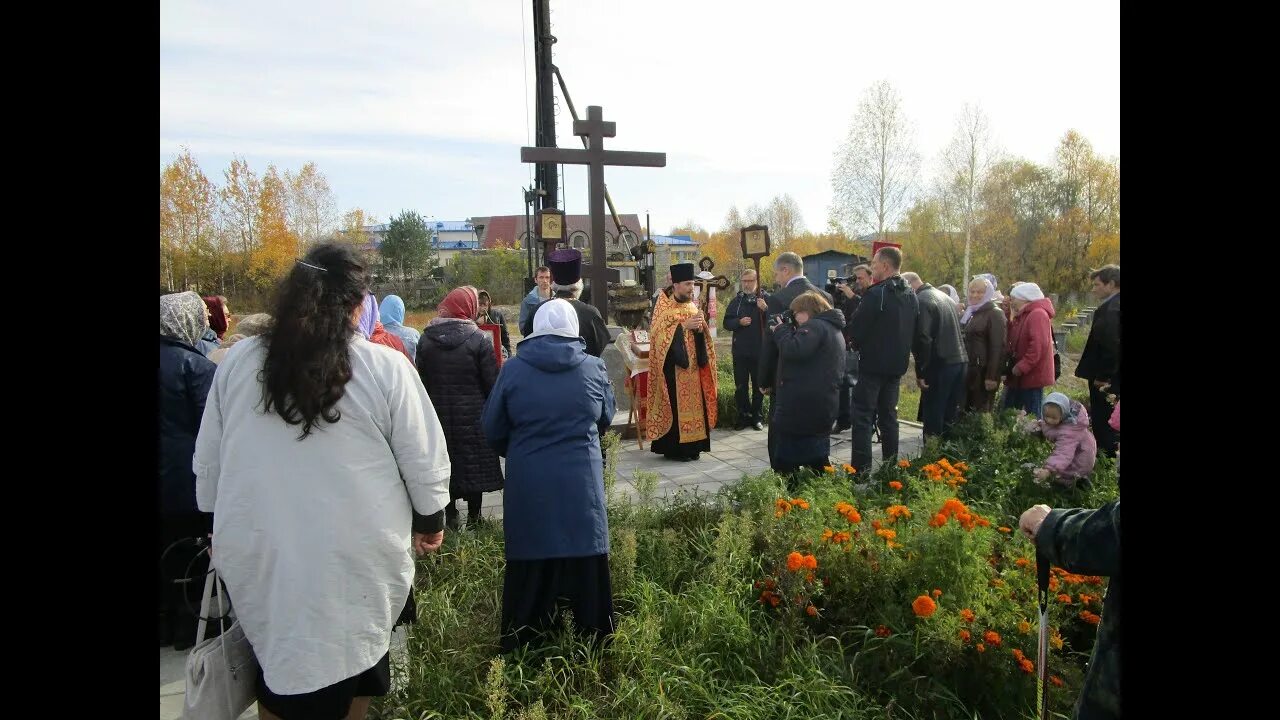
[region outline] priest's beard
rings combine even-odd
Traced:
[[[692,293],[685,295],[681,295],[678,290],[673,290],[673,299],[678,303],[687,303],[692,301]]]

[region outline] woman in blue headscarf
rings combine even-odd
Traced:
[[[420,339],[420,331],[404,325],[405,315],[405,305],[402,299],[396,295],[388,295],[383,298],[380,307],[380,319],[387,332],[396,336],[401,340],[409,357],[416,358],[418,343]]]

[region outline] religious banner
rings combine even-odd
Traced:
[[[503,350],[501,342],[501,326],[494,324],[479,324],[478,327],[490,336],[497,365],[500,369],[503,363]]]
[[[900,249],[902,247],[900,243],[896,243],[879,241],[874,241],[872,247],[872,258],[882,247],[892,247]]]

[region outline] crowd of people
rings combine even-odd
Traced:
[[[188,292],[161,294],[159,464],[161,644],[191,646],[201,583],[173,583],[216,566],[260,664],[257,691],[261,718],[362,718],[370,699],[390,690],[388,646],[394,626],[415,622],[412,555],[437,551],[446,531],[464,528],[457,500],[466,502],[468,528],[480,522],[483,493],[504,489],[505,572],[499,635],[504,652],[534,641],[572,607],[576,628],[602,642],[614,629],[601,441],[613,418],[616,401],[601,356],[610,338],[599,311],[582,301],[581,253],[567,248],[550,252],[520,306],[521,342],[514,348],[488,293],[470,286],[455,287],[440,301],[437,316],[420,330],[405,326],[405,303],[393,294],[378,301],[369,288],[369,270],[357,254],[341,245],[323,243],[295,262],[280,286],[272,312],[234,320],[227,299]],[[1041,398],[1056,377],[1051,328],[1054,307],[1034,283],[1015,283],[1006,300],[990,274],[973,277],[963,300],[951,286],[935,288],[902,268],[901,251],[885,247],[830,294],[808,282],[799,256],[783,252],[773,263],[779,289],[766,293],[751,270],[725,309],[723,326],[732,339],[738,429],[764,430],[763,397],[771,396],[767,439],[772,468],[783,474],[830,465],[830,435],[851,428],[855,473],[870,471],[872,431],[878,430],[884,461],[898,455],[897,399],[912,354],[926,435],[947,436],[959,412],[991,412],[1002,382],[1005,406],[1025,409],[1056,450],[1035,477],[1070,484],[1088,480],[1095,452],[1115,455],[1119,388],[1119,267],[1106,266],[1092,276],[1101,305],[1077,372],[1091,383],[1090,408],[1057,393]],[[648,324],[641,310],[620,318],[627,327],[618,340],[652,451],[681,463],[700,460],[718,420],[714,296],[701,297],[693,264],[672,265],[667,286],[659,288]],[[1118,532],[1118,503],[1096,520],[1050,514],[1023,528],[1068,558],[1070,540],[1112,516]],[[207,536],[212,550],[203,558],[171,551],[188,540],[194,549]],[[481,327],[500,326],[500,348]]]

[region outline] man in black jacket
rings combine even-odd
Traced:
[[[831,302],[831,296],[808,281],[803,272],[803,261],[797,253],[784,252],[774,261],[774,277],[781,288],[767,298],[767,322],[770,326],[777,322],[776,318],[789,309],[792,302],[806,291],[815,291]],[[758,380],[762,392],[767,395],[773,390],[779,360],[778,349],[771,332],[767,332],[762,342]],[[769,454],[772,462],[775,451],[776,435],[773,424],[775,405],[771,403],[768,439]]]
[[[967,366],[967,353],[954,302],[949,296],[925,282],[916,273],[904,273],[903,278],[914,291],[918,300],[920,315],[913,349],[917,385],[922,391],[920,403],[923,426],[923,434],[927,437],[948,434],[964,399],[964,379]]]
[[[1075,376],[1089,381],[1090,403],[1089,411],[1091,426],[1099,451],[1112,458],[1116,455],[1116,436],[1108,422],[1114,408],[1107,398],[1108,391],[1118,395],[1118,389],[1110,387],[1118,383],[1120,347],[1120,266],[1108,265],[1090,273],[1094,295],[1101,302],[1094,315],[1085,347],[1075,372]]]
[[[579,330],[586,343],[586,353],[599,358],[609,343],[609,333],[599,312],[595,307],[579,300],[583,287],[581,276],[581,251],[569,248],[560,248],[547,255],[546,260],[552,275],[551,290],[554,298],[567,299],[574,308],[579,318]],[[532,327],[532,314],[529,322]]]
[[[732,347],[737,413],[736,431],[750,426],[757,430],[763,430],[761,411],[763,398],[759,385],[759,358],[763,334],[767,332],[766,325],[767,295],[758,289],[758,279],[755,270],[747,269],[740,278],[740,291],[728,304],[723,323],[725,329],[733,333]]]
[[[919,302],[898,273],[902,260],[901,250],[886,246],[877,252],[872,262],[873,277],[877,281],[864,295],[850,323],[850,335],[859,354],[859,373],[853,396],[853,429],[851,463],[858,473],[868,474],[872,467],[871,442],[873,421],[879,426],[882,448],[882,459],[889,462],[897,455],[899,435],[896,409],[901,379],[908,366],[908,358],[914,341],[919,313]]]

